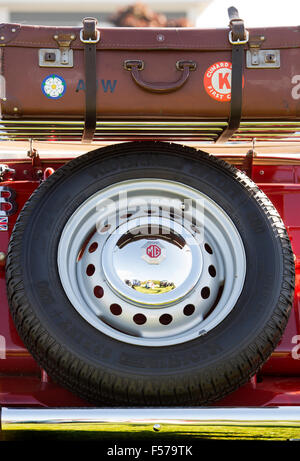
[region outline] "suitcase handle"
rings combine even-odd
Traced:
[[[189,77],[191,71],[195,71],[197,66],[195,61],[189,61],[181,60],[176,62],[176,68],[182,72],[181,77],[177,81],[173,82],[147,82],[143,80],[140,73],[144,68],[144,61],[140,60],[125,60],[124,63],[124,68],[132,73],[131,75],[136,84],[142,88],[148,91],[158,93],[167,93],[175,91],[182,87],[186,82]]]

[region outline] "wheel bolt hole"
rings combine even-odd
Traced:
[[[146,316],[142,314],[135,314],[133,318],[133,320],[136,324],[141,325],[145,324],[147,320]]]
[[[192,231],[193,231],[198,234],[200,234],[200,230],[197,228],[195,224],[192,224],[191,227]]]
[[[208,271],[211,276],[211,277],[215,277],[216,275],[216,270],[214,266],[212,265],[210,265],[208,269]]]
[[[90,246],[88,251],[90,252],[88,253],[92,253],[96,251],[98,247],[98,243],[97,242],[93,242]]]
[[[189,304],[185,306],[183,311],[184,315],[189,316],[191,316],[195,311],[195,306],[193,304]]]
[[[102,287],[100,286],[95,286],[94,289],[94,293],[95,297],[100,298],[102,298],[104,294],[104,291]]]
[[[86,269],[86,273],[88,276],[92,276],[94,274],[95,270],[95,266],[93,264],[89,264]]]
[[[122,311],[122,309],[120,305],[113,303],[115,304],[111,304],[110,309],[111,313],[116,316],[121,315]]]
[[[167,314],[164,314],[160,316],[159,320],[162,325],[167,325],[171,323],[173,319],[171,315]]]
[[[206,242],[204,246],[204,247],[207,252],[207,253],[212,254],[213,254],[213,251],[211,247]]]
[[[131,217],[132,215],[132,213],[125,213],[127,214],[123,214],[121,217],[120,215],[121,219],[127,219]]]
[[[101,228],[100,231],[102,233],[104,233],[108,231],[111,227],[111,225],[109,224],[107,224]]]
[[[204,287],[203,289],[202,287],[201,294],[201,295],[203,299],[207,299],[210,295],[210,291],[209,287]]]

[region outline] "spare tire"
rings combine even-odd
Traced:
[[[8,296],[12,314],[20,336],[35,359],[55,381],[91,402],[119,405],[181,405],[204,404],[217,400],[238,388],[257,372],[270,355],[281,337],[287,322],[293,297],[294,281],[294,260],[289,238],[277,211],[267,197],[245,174],[215,157],[188,147],[158,142],[137,142],[110,146],[93,151],[67,163],[41,184],[20,213],[11,238],[6,269]]]

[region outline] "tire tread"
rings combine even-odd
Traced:
[[[7,256],[6,275],[8,299],[13,319],[19,334],[37,362],[42,364],[53,379],[85,399],[96,404],[103,403],[113,405],[167,405],[171,402],[180,405],[209,404],[224,397],[245,383],[260,370],[261,366],[269,357],[281,338],[291,310],[295,280],[294,271],[294,258],[289,238],[280,216],[269,200],[253,181],[242,172],[226,162],[211,155],[186,146],[180,148],[181,154],[187,158],[198,159],[226,172],[230,176],[236,179],[252,198],[257,201],[269,221],[275,235],[280,240],[284,267],[282,283],[278,302],[265,330],[260,332],[255,343],[241,352],[235,360],[225,364],[220,372],[217,383],[213,378],[191,375],[186,381],[186,390],[182,389],[182,384],[173,382],[168,388],[161,389],[155,379],[143,386],[137,377],[134,385],[124,378],[102,371],[92,369],[89,365],[82,363],[62,345],[58,345],[36,317],[27,299],[19,263],[22,245],[22,235],[32,208],[38,204],[41,196],[51,188],[54,182],[90,163],[96,162],[100,157],[116,155],[115,145],[100,150],[88,153],[71,161],[58,170],[32,194],[19,216],[12,234]],[[136,147],[129,143],[122,146],[123,156],[135,150],[140,151],[146,145],[151,145],[154,152],[165,152],[174,154],[174,147],[173,143],[137,143]],[[250,365],[246,368],[245,361]]]

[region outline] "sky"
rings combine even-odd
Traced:
[[[253,27],[292,26],[300,25],[300,0],[230,0],[214,0],[206,9],[199,18],[196,26],[201,28],[220,27],[227,27],[228,23],[228,19],[227,8],[234,5],[238,10],[241,18],[244,19],[246,27]]]

